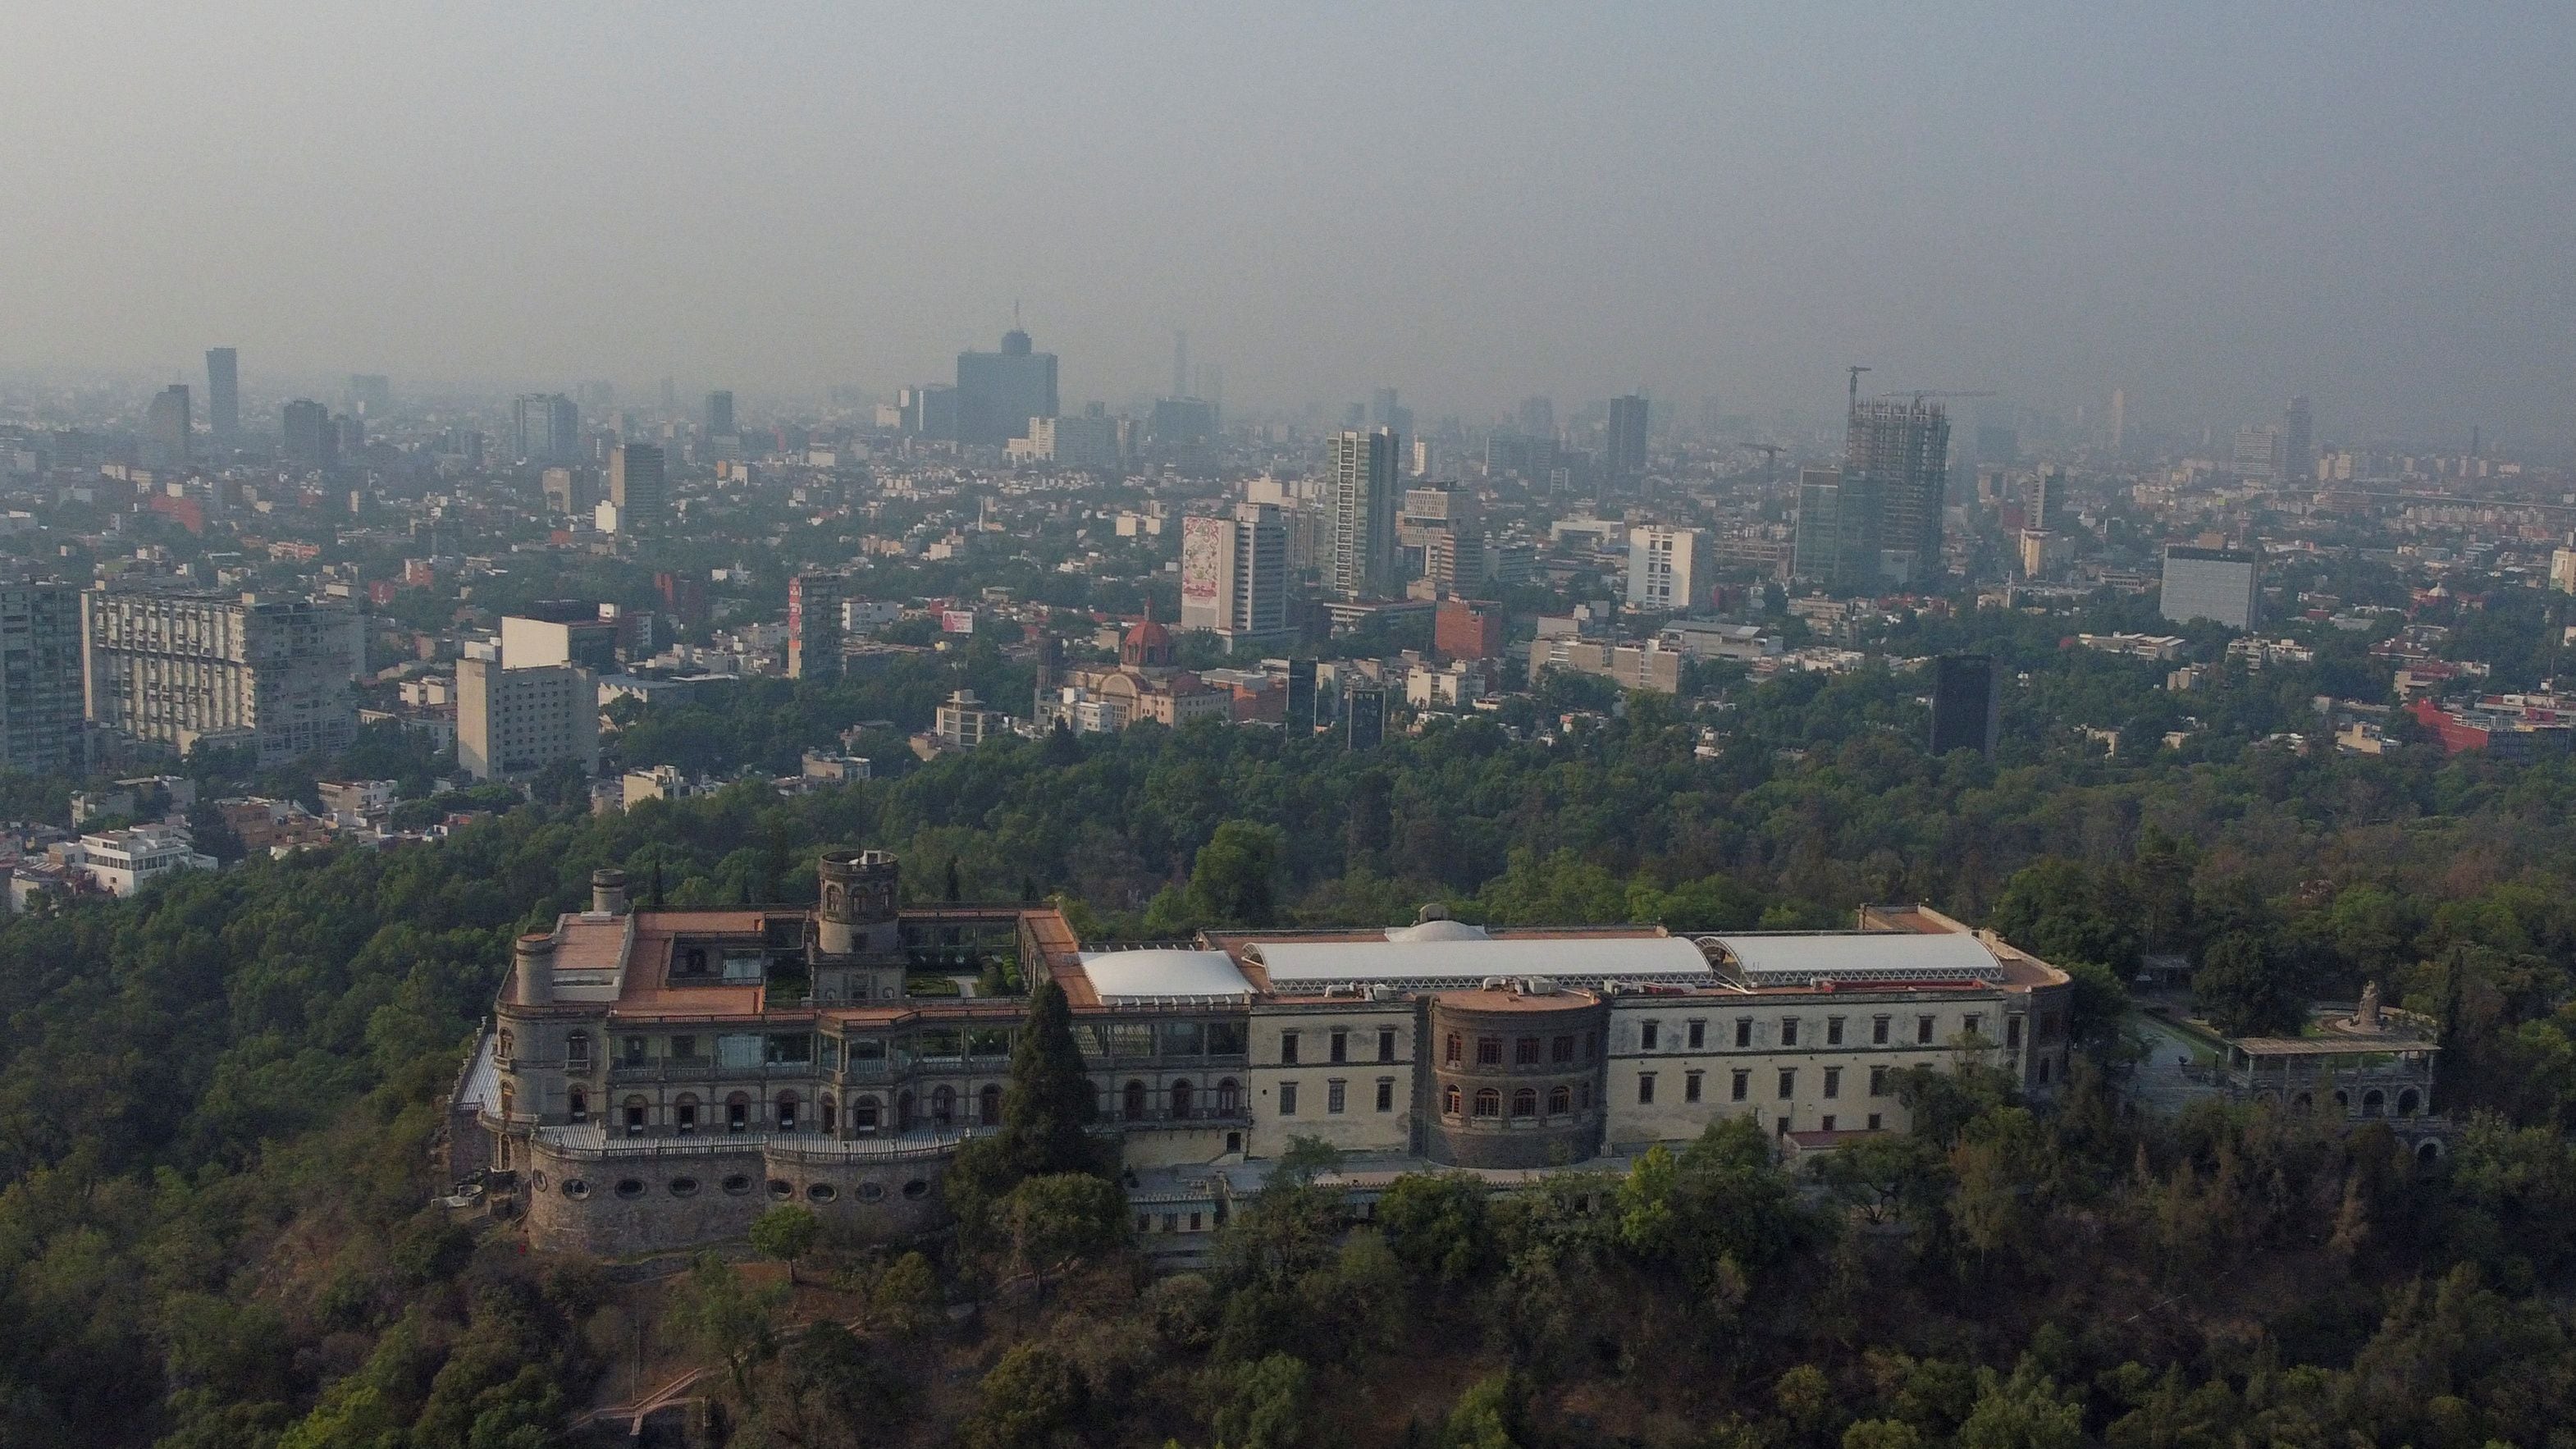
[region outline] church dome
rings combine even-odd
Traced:
[[[1120,652],[1122,664],[1145,667],[1159,667],[1171,664],[1176,654],[1171,636],[1165,627],[1148,617],[1130,628],[1124,636]]]

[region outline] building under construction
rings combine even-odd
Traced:
[[[1850,406],[1844,474],[1865,476],[1875,484],[1882,582],[1918,583],[1938,577],[1941,571],[1949,425],[1943,405],[1918,398],[1854,401]]]

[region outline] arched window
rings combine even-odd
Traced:
[[[872,1133],[880,1127],[881,1108],[879,1100],[872,1095],[862,1095],[853,1099],[850,1104],[852,1125],[855,1130]]]
[[[699,1101],[692,1095],[682,1095],[674,1104],[674,1123],[678,1131],[684,1133],[694,1132],[698,1124]]]
[[[1460,1063],[1462,1056],[1462,1037],[1454,1032],[1446,1035],[1444,1058],[1446,1064],[1454,1066]]]
[[[585,1090],[579,1088],[572,1088],[568,1095],[569,1120],[576,1123],[582,1123],[588,1121],[587,1099]]]
[[[511,1060],[514,1056],[514,1035],[510,1030],[504,1029],[497,1033],[496,1054],[500,1060]]]
[[[1230,1117],[1239,1115],[1242,1109],[1241,1089],[1237,1081],[1231,1078],[1220,1079],[1216,1089],[1216,1111],[1219,1116]]]
[[[934,1123],[943,1127],[954,1124],[957,1095],[952,1087],[942,1084],[933,1089],[930,1098],[930,1114]]]
[[[747,1093],[737,1092],[730,1095],[726,1104],[726,1129],[731,1133],[748,1132],[750,1125],[751,1100]]]
[[[836,1103],[832,1097],[827,1094],[819,1099],[821,1129],[826,1135],[835,1133],[837,1129],[837,1116]]]
[[[1551,1116],[1565,1115],[1571,1110],[1572,1098],[1571,1090],[1567,1086],[1560,1084],[1551,1089],[1549,1096],[1548,1111]]]
[[[2349,1112],[2351,1104],[2348,1092],[2338,1089],[2334,1094],[2335,1106],[2340,1111]]]
[[[1443,1095],[1443,1110],[1446,1115],[1457,1116],[1462,1110],[1462,1095],[1460,1087],[1452,1082],[1445,1087]]]
[[[1145,1117],[1148,1098],[1146,1085],[1138,1080],[1132,1080],[1125,1085],[1123,1096],[1123,1116],[1125,1120],[1141,1120]]]
[[[996,1084],[986,1084],[979,1091],[979,1120],[986,1126],[998,1126],[1002,1120],[1003,1102],[1002,1088]]]
[[[514,1086],[505,1082],[500,1086],[499,1101],[499,1111],[501,1119],[506,1123],[513,1115],[515,1096]]]
[[[2303,1091],[2296,1094],[2293,1098],[2291,1104],[2294,1110],[2301,1113],[2306,1113],[2312,1111],[2314,1105],[2313,1094]]]
[[[777,1130],[788,1133],[797,1129],[800,1101],[794,1092],[783,1092],[778,1095],[775,1105]]]
[[[2367,1118],[2376,1118],[2382,1115],[2386,1100],[2384,1093],[2376,1088],[2365,1093],[2362,1105],[2362,1115]]]
[[[645,1130],[648,1122],[649,1108],[646,1099],[638,1094],[627,1098],[622,1105],[625,1132],[630,1136],[641,1135]]]
[[[2420,1108],[2420,1095],[2414,1088],[2408,1088],[2401,1091],[2397,1098],[2396,1113],[2400,1118],[2412,1118]]]
[[[1521,1088],[1514,1093],[1512,1104],[1512,1116],[1517,1119],[1537,1116],[1538,1096],[1534,1088]]]
[[[1501,1100],[1499,1090],[1492,1088],[1484,1088],[1477,1092],[1474,1099],[1474,1115],[1479,1118],[1499,1118],[1501,1107]]]
[[[1192,1116],[1193,1085],[1186,1080],[1179,1080],[1172,1083],[1169,1089],[1170,1101],[1170,1114],[1174,1119],[1186,1120]]]

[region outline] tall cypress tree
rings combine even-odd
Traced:
[[[1096,1171],[1099,1157],[1083,1127],[1098,1115],[1094,1091],[1072,1033],[1069,1002],[1062,988],[1050,977],[1041,975],[1032,989],[1027,1017],[1013,1052],[1003,1102],[1001,1141],[1007,1162],[1021,1175]]]

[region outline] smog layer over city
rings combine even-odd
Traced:
[[[2,22],[0,281],[0,1444],[223,1449],[860,1449],[2067,1449],[2576,1448],[2576,677],[2576,109],[2576,11],[2176,2],[2159,6],[224,6],[27,5]]]

